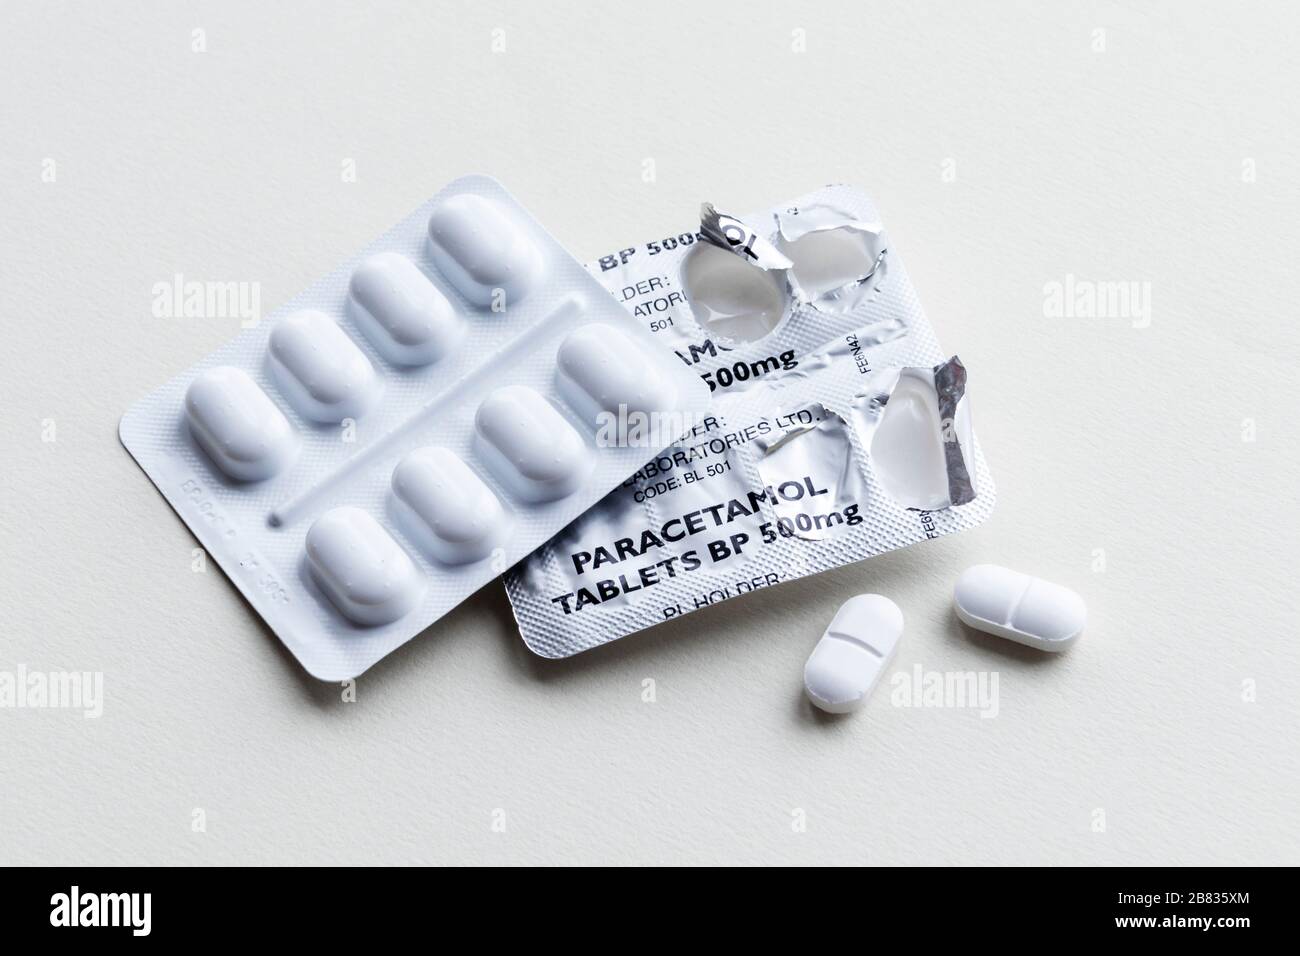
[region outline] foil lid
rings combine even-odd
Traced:
[[[863,219],[831,202],[824,201],[789,207],[774,214],[779,240],[783,243],[795,243],[814,233],[844,230],[859,233],[869,253],[869,267],[830,289],[807,289],[801,286],[796,272],[790,273],[790,289],[798,300],[809,303],[819,310],[833,314],[840,314],[851,311],[867,300],[885,276],[888,249],[880,221]]]
[[[864,219],[828,200],[800,206],[790,206],[773,214],[774,226],[769,236],[739,218],[720,212],[710,203],[703,203],[701,209],[701,233],[705,240],[764,270],[782,272],[789,293],[796,302],[828,314],[839,315],[852,311],[872,296],[885,274],[887,248],[882,227],[879,221]],[[829,287],[808,287],[799,280],[797,263],[781,250],[815,233],[831,232],[835,230],[846,230],[860,235],[865,249],[864,264]]]
[[[704,204],[697,242],[653,243],[651,256],[609,256],[588,268],[681,361],[695,368],[714,393],[709,415],[506,576],[506,585],[521,633],[533,652],[560,658],[735,597],[980,525],[995,507],[996,490],[973,432],[966,369],[953,354],[941,350],[897,252],[892,252],[877,210],[869,198],[847,186],[829,186],[738,219]]]
[[[797,206],[791,206],[774,214],[778,230],[785,240],[793,242],[813,232],[842,228],[856,229],[878,236],[883,231],[880,222],[864,220],[832,203],[823,201]]]
[[[765,270],[789,270],[794,263],[774,246],[771,241],[738,218],[718,212],[712,204],[705,202],[701,208],[701,233],[707,241]]]
[[[949,489],[949,502],[951,506],[965,505],[976,498],[976,490],[967,459],[973,440],[969,423],[969,410],[965,393],[967,378],[966,369],[956,355],[947,361],[933,368],[933,383],[938,399],[938,412],[944,438],[943,445]]]

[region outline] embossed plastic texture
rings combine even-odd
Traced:
[[[276,312],[135,405],[120,422],[123,444],[225,572],[310,673],[325,680],[352,678],[422,630],[573,520],[677,435],[664,431],[658,442],[598,442],[608,416],[637,415],[661,422],[690,421],[707,409],[709,393],[701,379],[664,349],[493,180],[485,177],[462,178]]]

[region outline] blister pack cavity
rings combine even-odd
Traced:
[[[632,314],[662,349],[698,374],[715,396],[707,421],[649,460],[601,502],[506,575],[506,585],[524,641],[539,655],[561,658],[755,591],[976,526],[992,512],[996,490],[972,427],[966,366],[940,348],[901,261],[867,196],[848,186],[830,186],[750,216],[733,217],[705,203],[698,225],[605,255],[587,267]]]

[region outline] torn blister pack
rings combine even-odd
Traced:
[[[865,194],[834,185],[748,218],[728,216],[705,204],[699,228],[609,254],[588,267],[661,344],[708,383],[715,400],[705,420],[506,575],[507,588],[524,640],[537,654],[561,658],[739,595],[978,525],[992,511],[995,489],[971,426],[965,367],[941,351],[900,260],[890,249],[875,209]]]

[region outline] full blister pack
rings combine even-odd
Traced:
[[[707,409],[710,391],[697,375],[666,351],[492,179],[468,176],[455,182],[276,312],[133,406],[121,420],[120,438],[137,462],[246,598],[309,672],[322,679],[350,679],[405,642],[580,515]],[[614,423],[640,414],[645,422],[632,443],[604,439]]]
[[[834,185],[744,219],[728,216],[705,204],[699,226],[602,257],[587,267],[630,310],[664,352],[705,380],[715,399],[706,420],[641,467],[602,501],[507,574],[506,585],[523,638],[533,651],[548,658],[568,656],[727,599],[977,525],[993,510],[994,487],[971,425],[965,366],[941,351],[899,257],[891,251],[873,203],[857,189]]]

